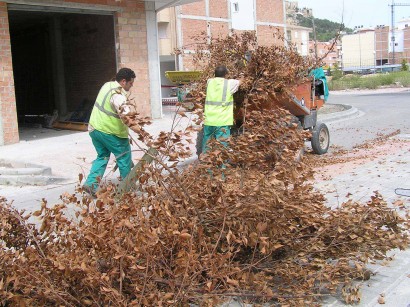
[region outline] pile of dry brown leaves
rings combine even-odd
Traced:
[[[192,128],[164,133],[155,139],[142,129],[146,121],[135,114],[129,118],[142,133],[141,140],[159,151],[152,164],[144,166],[137,191],[118,196],[114,186],[108,186],[100,192],[97,202],[77,195],[62,195],[61,204],[49,207],[45,200],[40,210],[31,214],[16,212],[3,198],[0,209],[0,303],[5,305],[58,306],[155,306],[195,304],[213,306],[229,297],[236,296],[255,303],[267,302],[285,305],[304,305],[318,303],[323,295],[341,293],[347,302],[359,301],[359,295],[353,280],[366,276],[366,262],[384,258],[388,250],[408,246],[408,219],[401,217],[377,194],[366,204],[348,202],[333,210],[326,208],[323,195],[314,191],[309,179],[312,174],[311,169],[295,158],[303,144],[305,136],[291,121],[291,116],[285,111],[269,105],[269,95],[280,90],[307,66],[295,67],[305,60],[285,48],[256,46],[251,35],[244,34],[211,42],[209,66],[224,59],[227,44],[240,55],[246,48],[241,44],[253,44],[252,61],[242,68],[247,79],[242,94],[248,107],[241,134],[231,140],[228,149],[214,142],[212,151],[199,162],[182,169],[176,163],[188,155]],[[204,102],[200,83],[193,95],[198,105]],[[40,227],[30,224],[35,218],[39,220]],[[234,63],[231,58],[225,64]]]

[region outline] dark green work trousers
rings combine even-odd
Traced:
[[[97,177],[102,178],[106,169],[111,153],[115,156],[120,173],[122,179],[126,178],[132,167],[132,157],[130,144],[128,138],[120,138],[114,135],[107,134],[97,130],[95,130],[89,133],[97,153],[97,158],[93,162],[90,172],[84,185],[90,187],[93,192],[97,191],[98,185]]]
[[[202,145],[202,152],[205,153],[208,149],[209,151],[208,141],[213,138],[217,140],[226,147],[228,142],[224,141],[229,138],[230,134],[230,126],[210,126],[204,125],[204,133]],[[225,140],[220,140],[223,139]]]

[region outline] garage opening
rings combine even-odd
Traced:
[[[50,127],[58,121],[68,123],[87,123],[96,97],[103,83],[112,79],[116,72],[116,61],[114,20],[113,15],[83,14],[69,12],[29,11],[14,9],[9,9],[9,19],[15,91],[19,127],[38,125]],[[74,130],[83,130],[86,126],[75,129],[76,125],[70,126],[65,127]]]

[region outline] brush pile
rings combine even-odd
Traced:
[[[395,211],[377,193],[365,204],[348,202],[333,210],[325,206],[324,197],[311,185],[312,170],[296,158],[306,135],[296,127],[289,112],[273,106],[268,108],[271,95],[289,90],[288,85],[297,83],[305,77],[309,69],[309,63],[291,50],[281,47],[258,47],[253,34],[245,33],[213,41],[206,47],[210,52],[196,52],[204,70],[204,78],[192,93],[200,119],[204,98],[205,78],[211,76],[216,63],[227,65],[233,77],[243,72],[246,80],[241,92],[244,108],[242,133],[231,140],[228,149],[214,142],[211,151],[198,162],[184,168],[178,168],[178,163],[189,155],[189,145],[195,128],[190,126],[182,131],[173,130],[153,137],[144,130],[146,120],[133,113],[128,119],[141,134],[140,140],[159,151],[152,164],[144,164],[138,184],[138,191],[117,195],[115,186],[107,186],[98,193],[98,200],[93,201],[78,194],[62,195],[60,204],[50,206],[44,201],[40,210],[32,213],[17,212],[2,198],[0,209],[0,304],[30,306],[186,306],[190,303],[206,306],[214,306],[230,297],[239,297],[249,302],[285,305],[307,305],[319,303],[322,296],[340,293],[349,304],[360,299],[354,280],[367,277],[366,262],[385,258],[388,250],[395,248],[405,249],[408,243],[409,216]],[[243,53],[252,49],[252,59],[243,64]],[[39,228],[28,222],[38,220]]]

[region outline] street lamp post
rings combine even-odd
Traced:
[[[359,34],[358,38],[359,36],[359,61],[360,69],[362,68],[362,64],[361,51],[361,35],[360,30],[358,34]]]
[[[362,68],[362,62],[361,45],[361,31],[358,29],[363,28],[362,24],[361,26],[355,26],[355,29],[357,32],[359,44],[359,61],[360,71]]]

